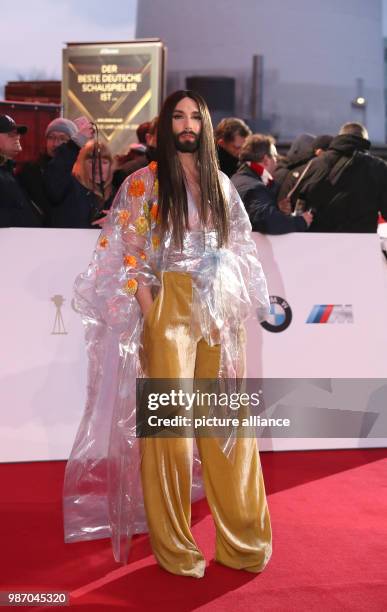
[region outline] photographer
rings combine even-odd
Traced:
[[[69,141],[58,148],[52,161],[48,164],[45,174],[46,187],[53,201],[52,218],[52,227],[73,228],[81,228],[100,227],[99,222],[109,208],[114,198],[114,190],[112,186],[113,166],[112,156],[107,146],[103,143],[91,139],[94,133],[92,124],[85,117],[75,121],[79,130]]]

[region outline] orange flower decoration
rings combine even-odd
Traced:
[[[137,267],[137,261],[136,257],[131,255],[128,255],[124,257],[124,265],[127,267]]]
[[[139,216],[141,217],[138,217],[135,223],[136,230],[140,235],[144,235],[148,230],[149,226],[147,219],[143,216]]]
[[[155,235],[153,236],[152,237],[152,245],[154,250],[158,249],[160,245],[160,240],[159,236]]]
[[[140,254],[140,258],[143,260],[146,260],[146,256],[145,252],[141,252]]]
[[[152,161],[151,163],[150,161],[149,168],[150,170],[155,173],[157,170],[157,163],[156,161]]]
[[[119,211],[118,218],[118,223],[122,226],[126,225],[127,224],[130,217],[130,213],[128,210],[124,209],[124,210]]]
[[[150,213],[151,218],[155,221],[157,221],[158,211],[158,205],[157,203],[153,203]]]
[[[141,197],[145,192],[145,185],[143,180],[141,179],[132,179],[131,183],[130,184],[128,192],[130,196],[139,197]]]
[[[138,287],[138,283],[136,279],[129,279],[125,284],[123,288],[124,291],[129,295],[134,295],[136,292]]]
[[[104,249],[108,246],[109,242],[108,238],[106,236],[102,236],[99,241],[99,246]]]

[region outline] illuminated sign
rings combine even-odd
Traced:
[[[69,44],[63,52],[63,85],[62,94],[65,117],[72,119],[84,116],[95,123],[101,136],[106,140],[113,154],[118,153],[126,153],[130,144],[137,141],[135,132],[139,124],[150,120],[158,114],[164,91],[164,69],[165,49],[161,41],[136,41],[127,43],[111,44]]]

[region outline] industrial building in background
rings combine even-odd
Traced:
[[[241,0],[237,3],[230,0],[197,0],[193,3],[179,0],[139,0],[137,12],[136,38],[160,37],[168,48],[167,92],[189,86],[203,93],[209,103],[214,121],[224,116],[237,115],[247,120],[254,129],[274,132],[281,140],[291,140],[301,132],[334,133],[345,121],[359,121],[367,126],[372,141],[381,143],[385,141],[384,54],[382,28],[382,0],[291,0]]]

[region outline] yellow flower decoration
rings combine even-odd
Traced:
[[[130,183],[128,192],[130,196],[139,197],[141,197],[145,192],[145,185],[143,180],[141,179],[133,179]]]
[[[137,261],[136,257],[131,255],[128,255],[124,257],[124,265],[127,267],[137,267]]]
[[[119,225],[123,226],[127,224],[130,217],[130,213],[128,210],[124,209],[124,210],[119,211],[118,217],[118,221]]]
[[[158,205],[157,203],[153,203],[150,213],[152,220],[157,221],[158,211]]]
[[[147,203],[145,202],[144,201],[143,208],[143,212],[145,217],[148,218],[149,216],[149,207]]]
[[[150,162],[149,166],[148,166],[151,171],[155,173],[157,170],[157,162],[155,161],[151,161],[153,162]]]
[[[99,246],[104,249],[108,247],[109,242],[108,238],[106,236],[102,236],[99,241]]]
[[[148,230],[149,225],[147,219],[143,216],[139,216],[135,222],[136,231],[141,235],[144,235]]]
[[[140,258],[143,260],[146,260],[146,256],[145,252],[141,252],[140,254]]]
[[[123,288],[124,291],[129,295],[134,295],[136,292],[138,287],[138,283],[136,279],[129,279],[125,284]]]
[[[156,196],[158,195],[158,193],[159,183],[157,177],[154,182],[153,191]]]
[[[152,237],[152,245],[154,250],[157,250],[159,248],[160,244],[160,240],[159,236],[155,235],[153,236]]]

